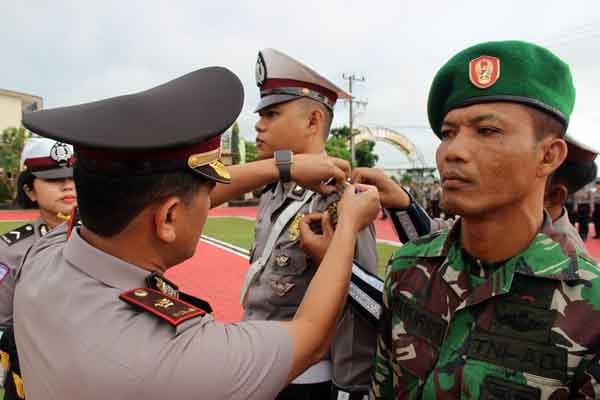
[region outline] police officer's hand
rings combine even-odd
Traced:
[[[340,229],[342,225],[351,227],[357,232],[361,231],[377,217],[380,209],[380,200],[377,188],[374,186],[362,184],[353,184],[347,186],[338,205],[337,214],[338,212],[338,221],[336,229]]]
[[[381,204],[384,208],[390,208],[403,209],[408,207],[410,203],[410,199],[407,193],[402,189],[400,185],[395,182],[384,174],[383,170],[374,168],[357,168],[352,171],[352,183],[362,183],[376,186],[379,193]]]
[[[343,186],[350,174],[350,164],[345,160],[328,156],[324,154],[299,154],[294,156],[293,162],[291,168],[291,175],[293,180],[302,187],[325,194],[330,194],[338,188]]]
[[[302,248],[312,259],[315,265],[319,265],[320,264],[333,237],[334,231],[329,213],[326,211],[322,213],[314,213],[304,216],[299,225],[300,231],[300,244]]]

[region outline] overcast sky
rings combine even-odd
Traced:
[[[251,112],[258,99],[258,90],[254,82],[254,67],[258,49],[274,47],[308,64],[339,85],[347,85],[341,73],[365,75],[366,81],[355,85],[355,95],[369,105],[357,115],[355,124],[384,126],[401,132],[417,145],[427,162],[432,164],[437,141],[427,126],[426,99],[430,83],[436,71],[450,56],[469,45],[488,40],[518,39],[532,41],[549,47],[571,65],[577,89],[577,99],[571,132],[600,149],[600,127],[600,0],[488,1],[352,1],[191,1],[37,1],[1,0],[0,5],[0,88],[35,94],[44,98],[46,108],[80,103],[146,89],[201,67],[221,64],[234,71],[243,81],[246,93],[245,104],[240,120],[243,137],[254,140],[253,126],[257,116]],[[386,167],[406,164],[405,157],[384,143],[376,146]],[[334,126],[348,123],[348,107],[342,103],[337,105]]]

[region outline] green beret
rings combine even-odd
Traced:
[[[563,123],[566,129],[574,105],[575,97],[575,89],[568,65],[547,49],[534,44],[520,41],[499,41],[478,44],[460,52],[450,59],[437,73],[430,89],[428,101],[428,118],[432,129],[439,137],[442,122],[446,114],[453,109],[480,103],[502,101],[516,102],[535,107],[549,113]]]

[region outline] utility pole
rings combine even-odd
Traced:
[[[352,97],[348,100],[349,104],[349,118],[350,140],[350,146],[352,165],[354,166],[356,162],[355,153],[354,137],[353,122],[353,106],[354,104],[366,106],[368,102],[355,100]],[[348,86],[349,94],[352,95],[353,81],[361,82],[365,82],[364,76],[358,77],[353,73],[351,74],[347,74],[343,73],[343,79],[348,80],[349,85]]]

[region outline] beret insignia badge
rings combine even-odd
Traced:
[[[498,58],[484,55],[470,61],[469,66],[469,77],[472,84],[481,89],[485,89],[494,85],[500,77],[500,61]]]
[[[255,72],[256,82],[257,86],[260,87],[263,85],[266,80],[267,74],[266,66],[262,53],[259,52],[257,60]]]

